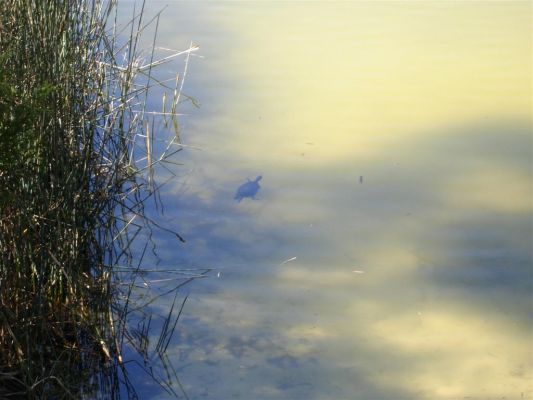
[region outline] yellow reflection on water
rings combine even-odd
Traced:
[[[529,2],[432,1],[356,2],[318,2],[180,3],[175,14],[210,22],[198,28],[206,42],[201,44],[206,57],[191,78],[203,91],[204,112],[193,116],[184,140],[204,150],[191,158],[198,175],[191,175],[189,207],[200,207],[200,217],[183,220],[198,258],[210,253],[223,272],[218,293],[205,297],[193,310],[212,332],[215,349],[200,360],[216,357],[239,370],[238,376],[229,368],[212,367],[219,380],[211,386],[219,398],[333,398],[384,399],[529,398],[533,397],[530,297],[531,229],[529,222],[532,209],[531,132],[531,6]],[[230,202],[236,186],[260,173],[264,175],[258,201]],[[201,365],[189,377],[192,388],[203,385]],[[249,257],[241,264],[231,264],[240,253]],[[303,384],[293,387],[286,383],[288,369],[292,380]],[[236,334],[242,355],[234,353]],[[205,231],[195,227],[205,222]]]
[[[519,171],[507,170],[505,166],[498,165],[493,167],[477,168],[454,179],[442,188],[443,195],[451,206],[459,208],[492,210],[499,212],[523,212],[527,213],[533,211],[531,174],[526,171]]]
[[[453,398],[462,397],[467,393],[474,393],[491,398],[508,395],[520,396],[529,389],[525,381],[528,377],[530,365],[530,356],[524,350],[530,348],[530,336],[510,326],[508,321],[499,321],[459,309],[453,310],[447,309],[414,315],[410,313],[401,314],[376,324],[369,330],[381,339],[382,346],[389,346],[389,351],[403,353],[409,365],[405,369],[393,371],[391,374],[380,379],[381,384],[408,389],[415,388],[421,396],[432,398]],[[423,363],[416,361],[409,363],[410,359],[416,360],[421,357],[425,358]]]
[[[370,158],[393,137],[422,134],[430,127],[496,118],[528,119],[531,111],[531,31],[529,5],[525,2],[408,2],[360,2],[356,1],[331,4],[302,2],[273,3],[269,2],[241,3],[237,6],[225,5],[217,22],[237,33],[224,49],[223,69],[218,71],[235,81],[236,89],[227,92],[220,112],[223,116],[225,148],[242,157],[288,164],[293,156],[306,152],[316,165],[354,157]]]

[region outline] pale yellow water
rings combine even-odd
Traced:
[[[185,91],[203,103],[183,120],[182,142],[202,149],[179,153],[180,176],[166,192],[167,218],[188,241],[181,247],[163,242],[161,256],[167,266],[197,265],[214,267],[212,278],[193,284],[182,322],[180,341],[170,353],[189,398],[226,399],[531,399],[533,395],[532,265],[531,2],[481,1],[259,2],[171,2],[160,20],[159,45],[185,49],[191,40],[200,45],[202,58],[192,58]],[[237,186],[262,174],[257,200],[233,201]],[[164,3],[149,1],[149,12],[157,12]]]

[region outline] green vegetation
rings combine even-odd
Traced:
[[[114,1],[86,0],[2,0],[0,7],[0,398],[95,398],[95,392],[106,398],[119,397],[119,377],[130,388],[121,354],[126,344],[146,353],[146,329],[135,337],[128,332],[128,308],[137,269],[133,267],[131,243],[142,228],[150,228],[150,221],[144,217],[144,201],[158,191],[152,180],[153,166],[174,152],[171,142],[156,160],[151,147],[152,138],[145,112],[146,93],[153,84],[151,73],[154,57],[145,67],[137,49],[143,25],[142,12],[128,24],[129,35],[121,46],[114,26],[109,26],[108,19],[113,19]],[[183,78],[177,80],[171,107],[173,115],[164,117],[172,121]],[[125,270],[132,277],[129,283],[116,284]],[[188,56],[193,49],[183,52]],[[144,83],[138,84],[139,75]]]

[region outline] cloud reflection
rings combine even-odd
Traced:
[[[478,126],[443,135],[414,140],[381,155],[366,166],[368,178],[363,185],[338,172],[349,167],[337,165],[275,175],[263,198],[246,208],[235,207],[230,191],[213,192],[206,201],[192,193],[183,196],[167,211],[170,218],[176,211],[189,243],[180,252],[162,247],[169,257],[209,264],[222,274],[192,291],[193,303],[188,305],[187,331],[203,330],[204,338],[190,343],[191,352],[183,359],[183,342],[175,350],[187,366],[181,371],[193,391],[203,386],[204,368],[217,375],[208,386],[223,396],[252,395],[261,398],[349,398],[356,389],[362,398],[443,398],[484,395],[490,398],[511,394],[528,393],[531,374],[530,337],[531,252],[527,242],[531,237],[528,202],[531,197],[531,182],[522,177],[530,175],[529,130],[517,125],[502,143],[498,128]],[[510,199],[521,207],[506,206],[507,197],[496,197],[482,207],[464,197],[460,205],[441,188],[450,187],[458,177],[494,163],[494,176],[504,173],[506,178],[472,182],[487,191],[497,193],[499,187],[519,187],[524,199]],[[389,161],[399,154],[412,162],[396,166]],[[458,163],[449,163],[449,154],[459,155]],[[297,255],[289,264],[281,262]],[[425,164],[431,152],[432,163]],[[291,181],[298,183],[289,191]],[[325,374],[330,380],[316,378]]]
[[[187,143],[203,149],[179,154],[190,172],[165,189],[166,219],[188,240],[178,247],[168,238],[158,238],[161,262],[179,266],[200,265],[215,268],[214,277],[193,286],[178,340],[171,353],[181,366],[180,375],[192,398],[315,399],[370,399],[529,398],[533,397],[531,354],[532,187],[530,18],[528,5],[518,2],[458,2],[400,3],[344,2],[332,8],[321,3],[289,3],[274,7],[269,3],[179,4],[169,15],[212,23],[198,32],[207,62],[195,64],[190,83],[204,104],[187,122]],[[259,200],[235,204],[233,191],[252,170],[269,174]],[[174,24],[162,17],[161,28],[170,42]]]

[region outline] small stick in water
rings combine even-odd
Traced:
[[[296,255],[295,257],[290,258],[286,260],[279,264],[279,266],[283,265],[289,262],[293,261],[297,259]]]

